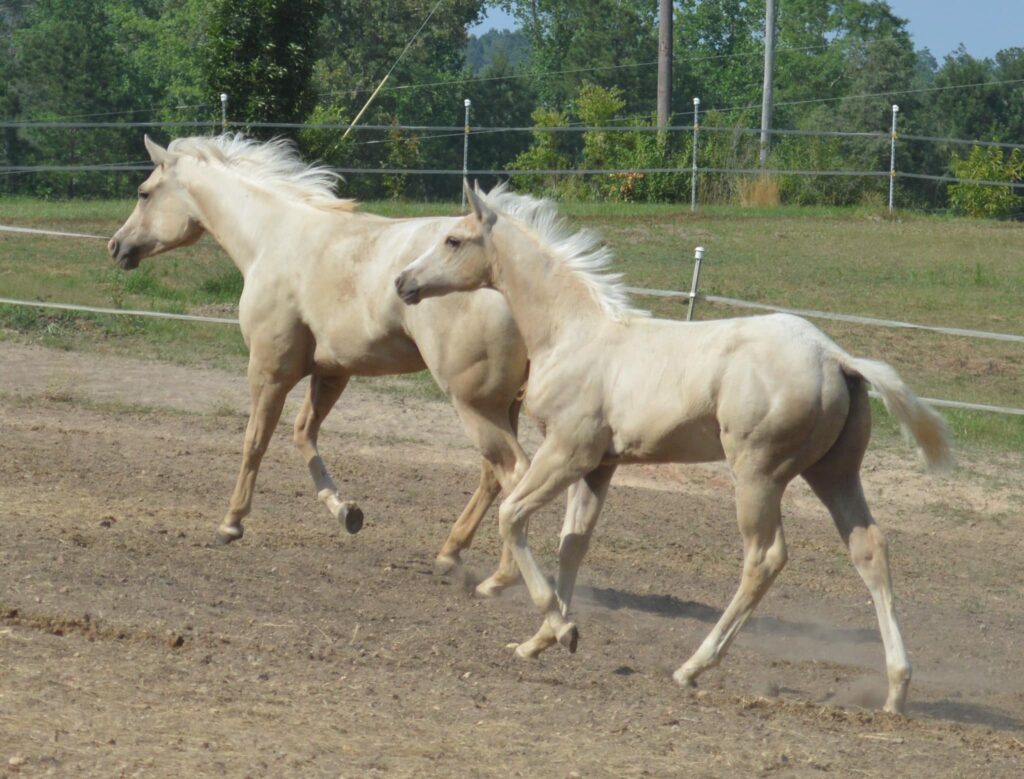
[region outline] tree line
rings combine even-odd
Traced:
[[[656,0],[442,0],[392,0],[372,4],[356,0],[6,0],[0,3],[0,113],[4,120],[1,167],[97,164],[140,160],[142,129],[135,127],[51,129],[15,125],[39,121],[203,122],[208,124],[154,129],[156,138],[219,131],[221,93],[227,93],[231,126],[258,135],[289,135],[307,156],[340,168],[461,169],[462,134],[402,131],[354,132],[344,139],[337,129],[257,128],[248,123],[350,123],[385,74],[394,71],[360,123],[382,125],[461,125],[464,98],[471,98],[473,126],[652,125],[654,121],[658,41]],[[774,126],[816,131],[885,132],[898,102],[902,134],[1024,143],[1024,48],[1005,49],[992,58],[975,58],[962,48],[937,61],[929,51],[914,49],[905,21],[881,0],[780,0],[778,4]],[[692,124],[692,97],[700,96],[703,124],[738,129],[759,126],[764,14],[764,0],[676,0],[674,25],[673,124]],[[473,135],[470,166],[479,169],[574,167],[656,168],[689,166],[689,133],[546,133],[538,131]],[[769,166],[776,169],[887,170],[889,144],[871,139],[787,136],[774,140]],[[900,169],[1019,181],[1024,172],[1019,154],[931,142],[907,142],[900,145]],[[689,196],[689,178],[682,174],[522,178],[519,185],[562,195],[643,200],[682,199]],[[138,173],[7,173],[0,180],[6,192],[58,197],[120,195],[129,190]],[[791,202],[859,203],[877,201],[888,182],[879,179],[782,177],[782,197]],[[363,197],[450,198],[457,190],[457,178],[400,173],[350,176],[345,193]],[[962,205],[1011,213],[1022,205],[1012,192],[996,205],[934,182],[901,182],[905,198],[925,208]],[[701,138],[702,166],[755,167],[757,138],[739,132],[708,134]],[[519,29],[471,39],[466,32],[490,6],[500,6],[515,18]],[[743,182],[723,175],[701,177],[702,199],[732,199]]]

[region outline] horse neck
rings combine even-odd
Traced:
[[[595,324],[607,318],[602,308],[582,279],[559,258],[554,256],[538,239],[513,226],[507,225],[492,232],[495,241],[494,264],[495,287],[505,295],[517,326],[523,337],[532,361],[536,362],[562,341],[570,330],[589,321]]]
[[[230,172],[208,165],[196,165],[186,179],[188,189],[196,206],[198,219],[203,226],[231,258],[244,277],[261,250],[265,249],[270,231],[279,229],[286,224],[289,211],[299,205],[288,198],[246,180]]]

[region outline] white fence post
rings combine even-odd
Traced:
[[[222,113],[222,134],[226,132],[226,118],[227,114],[226,113],[228,98],[228,93],[221,93],[220,97]]]
[[[464,144],[463,167],[463,175],[464,181],[468,176],[468,148],[470,128],[470,112],[471,100],[467,97],[464,101],[465,112],[464,127]],[[462,187],[461,207],[465,212],[466,206],[466,199],[465,188]]]
[[[894,186],[896,175],[895,159],[897,132],[897,115],[899,111],[899,106],[893,103],[892,108],[891,143],[890,162],[890,172],[888,209],[891,214],[894,208]]]
[[[700,97],[693,97],[694,110],[693,133],[692,165],[691,180],[691,211],[696,211],[697,178],[698,170],[698,143],[699,121],[699,113]]]
[[[691,282],[690,296],[687,313],[687,321],[692,321],[695,307],[702,261],[704,253],[704,247],[698,246],[695,250],[695,258],[693,274]]]

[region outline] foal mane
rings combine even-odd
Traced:
[[[634,317],[649,317],[651,312],[633,307],[620,273],[608,273],[607,269],[615,259],[614,254],[597,233],[588,229],[573,230],[560,215],[554,202],[508,191],[508,182],[503,182],[490,190],[483,198],[485,202],[504,214],[522,222],[531,230],[556,258],[582,282],[605,313],[615,321],[625,322]]]
[[[338,198],[333,189],[340,175],[325,166],[303,162],[291,141],[283,138],[261,141],[247,138],[240,133],[225,133],[217,136],[197,136],[174,139],[168,146],[169,151],[189,156],[202,161],[219,163],[251,181],[286,192],[295,198],[315,207],[327,210],[354,211],[357,205],[355,200]]]

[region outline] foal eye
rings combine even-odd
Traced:
[[[150,195],[150,193],[146,191],[140,189],[138,192],[139,199],[144,201],[148,199]]]
[[[462,242],[460,239],[450,236],[446,238],[445,243],[450,248],[456,249],[460,246]]]

